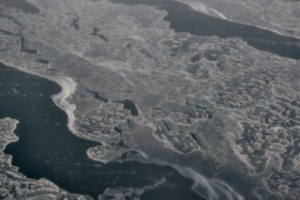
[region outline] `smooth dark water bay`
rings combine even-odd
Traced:
[[[167,181],[159,187],[143,194],[141,197],[148,200],[183,199],[201,199],[198,195],[190,190],[193,182],[183,177],[176,171],[170,167],[165,167],[152,164],[145,164],[137,162],[110,163],[105,165],[89,159],[86,153],[87,149],[100,144],[96,142],[90,141],[78,137],[71,133],[67,127],[67,115],[53,103],[51,96],[60,92],[61,88],[56,83],[37,76],[31,75],[6,66],[0,63],[0,89],[1,93],[0,104],[0,118],[10,117],[20,121],[14,133],[19,137],[19,141],[9,144],[6,148],[4,152],[13,156],[12,164],[19,167],[19,171],[29,178],[39,179],[44,177],[58,185],[60,187],[70,192],[88,195],[96,199],[106,188],[127,187],[136,187],[141,188],[147,185],[151,185],[165,176]]]
[[[177,32],[187,32],[193,35],[200,36],[217,36],[221,38],[225,38],[236,37],[240,38],[251,46],[259,50],[267,51],[277,55],[294,59],[300,59],[300,39],[280,35],[271,31],[252,26],[234,22],[232,22],[215,17],[204,14],[191,9],[188,5],[172,0],[109,0],[114,3],[120,3],[130,5],[141,5],[139,4],[154,6],[158,9],[166,10],[169,14],[163,19],[170,22],[170,27]]]

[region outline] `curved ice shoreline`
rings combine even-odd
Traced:
[[[73,124],[75,120],[74,112],[76,108],[75,104],[71,104],[66,100],[69,96],[70,98],[74,92],[75,92],[77,83],[74,82],[72,78],[68,77],[58,76],[53,77],[39,74],[40,73],[33,72],[25,68],[14,66],[13,64],[3,61],[0,60],[2,63],[9,67],[11,67],[26,73],[38,76],[45,79],[56,82],[61,88],[61,89],[60,93],[53,95],[52,98],[55,104],[61,109],[66,112],[66,113],[68,117],[68,123],[67,125],[70,131],[76,135],[77,131],[73,128]]]
[[[157,164],[163,166],[169,166],[176,170],[180,174],[185,177],[194,181],[191,190],[195,192],[200,196],[206,199],[211,200],[245,200],[241,195],[234,191],[234,189],[225,183],[218,180],[208,179],[203,176],[195,171],[187,167],[183,167],[161,161],[152,160],[147,154],[139,150],[132,149],[132,151],[136,151],[150,163]],[[77,84],[72,78],[59,76],[60,77],[52,77],[39,74],[23,68],[13,66],[9,63],[4,62],[0,61],[6,65],[14,68],[23,72],[41,77],[57,83],[61,88],[60,93],[53,95],[52,98],[55,104],[66,113],[68,118],[68,122],[67,126],[72,133],[76,136],[91,140],[93,139],[82,136],[73,126],[75,119],[74,110],[75,112],[76,107],[74,104],[70,104],[66,99],[70,97],[75,93]],[[18,122],[16,122],[14,131],[15,130]],[[88,148],[87,152],[90,150]]]
[[[73,104],[71,104],[66,100],[69,96],[70,98],[74,92],[75,92],[77,84],[69,77],[50,77],[48,79],[56,82],[61,88],[62,89],[60,93],[53,95],[52,98],[55,104],[61,109],[65,111],[68,117],[68,123],[67,125],[70,131],[74,133],[76,133],[76,131],[73,126],[73,124],[75,120],[74,112],[76,108],[77,107]]]

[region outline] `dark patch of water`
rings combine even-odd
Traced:
[[[97,28],[93,28],[93,33],[89,34],[91,35],[95,35],[102,39],[103,41],[108,42],[110,41],[102,34],[97,33],[99,32],[99,29]]]
[[[170,23],[170,27],[177,32],[187,32],[194,35],[201,36],[217,36],[221,38],[225,38],[236,37],[240,38],[251,46],[257,49],[270,52],[277,55],[294,59],[300,59],[300,39],[280,35],[274,32],[249,25],[233,22],[232,22],[215,17],[204,14],[191,9],[188,5],[172,0],[109,0],[114,3],[120,3],[130,5],[141,5],[139,4],[154,6],[158,9],[166,10],[169,13],[163,18]]]
[[[138,110],[133,101],[129,100],[126,100],[122,101],[117,101],[117,103],[122,103],[124,105],[123,108],[130,111],[132,116],[138,116]]]
[[[78,23],[79,21],[79,16],[78,18],[77,14],[74,13],[74,15],[75,17],[70,25],[72,26],[77,30],[81,29],[80,28]]]
[[[190,62],[194,63],[199,61],[201,59],[201,55],[199,54],[197,54],[193,56],[190,60]]]
[[[31,54],[35,55],[39,53],[38,52],[37,50],[29,49],[24,48],[26,40],[25,39],[22,35],[16,34],[9,31],[8,31],[1,29],[0,28],[0,33],[7,35],[14,35],[20,37],[21,44],[20,49],[20,51]],[[37,61],[39,62],[38,59]]]
[[[98,35],[103,41],[108,42],[109,41],[103,34],[99,34],[101,35]]]
[[[24,48],[25,44],[25,42],[26,42],[24,37],[20,35],[18,36],[20,36],[21,44],[21,51],[27,53],[35,55],[39,53],[38,52],[37,50],[29,49]]]
[[[0,33],[7,35],[14,35],[14,33],[1,29],[0,28]]]
[[[109,99],[105,98],[100,96],[98,92],[92,91],[87,89],[85,90],[89,92],[89,93],[93,94],[95,99],[99,99],[99,100],[104,102],[107,103],[108,103]]]
[[[42,64],[49,64],[50,63],[49,60],[43,59],[36,59],[36,61]]]

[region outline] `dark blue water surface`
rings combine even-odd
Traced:
[[[192,181],[183,177],[170,167],[165,167],[152,164],[146,164],[135,162],[131,162],[102,164],[88,158],[86,151],[91,147],[99,145],[97,142],[90,141],[77,137],[68,130],[67,126],[67,115],[53,103],[51,96],[60,92],[61,88],[56,83],[37,76],[27,74],[12,68],[6,66],[0,63],[0,89],[1,93],[0,104],[0,118],[10,117],[20,121],[14,133],[19,137],[19,141],[8,145],[4,152],[13,156],[12,164],[19,167],[19,171],[30,178],[39,179],[44,177],[50,180],[63,189],[73,193],[77,193],[89,195],[95,199],[107,188],[124,187],[137,187],[141,188],[146,185],[150,185],[164,177],[167,179],[166,183],[155,189],[145,193],[141,199],[154,200],[179,199],[199,200],[203,199],[190,190],[192,185]]]
[[[187,32],[193,35],[200,36],[217,36],[221,38],[225,38],[236,37],[240,38],[251,46],[257,49],[270,52],[281,56],[296,59],[300,59],[300,39],[280,35],[268,30],[263,29],[253,26],[232,22],[215,17],[204,14],[191,9],[188,5],[172,0],[110,0],[111,2],[132,5],[137,5],[141,4],[145,5],[154,6],[158,9],[166,10],[169,13],[163,18],[170,23],[170,27],[177,32]]]

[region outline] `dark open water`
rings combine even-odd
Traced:
[[[176,31],[174,32],[187,32],[193,35],[200,36],[217,36],[221,38],[239,37],[240,38],[251,46],[257,49],[270,52],[285,57],[296,59],[300,59],[300,39],[280,35],[268,30],[261,29],[254,26],[237,23],[228,21],[201,13],[191,9],[188,5],[172,0],[110,0],[111,2],[132,5],[138,5],[140,4],[152,6],[156,6],[157,9],[161,9],[167,11],[168,15],[163,19],[170,22],[170,27]]]
[[[67,117],[66,113],[58,108],[52,101],[51,96],[60,92],[61,88],[54,82],[32,75],[27,74],[6,66],[0,63],[0,89],[1,93],[0,104],[0,118],[10,117],[20,121],[14,133],[21,139],[17,142],[9,144],[4,152],[13,156],[12,164],[19,167],[19,171],[30,178],[39,179],[43,177],[49,179],[60,187],[70,192],[84,194],[88,195],[96,199],[106,188],[123,187],[142,187],[146,185],[152,184],[163,177],[167,178],[167,183],[158,188],[142,195],[142,199],[164,200],[169,199],[180,200],[184,199],[197,200],[201,199],[198,195],[190,190],[192,185],[192,181],[183,177],[170,167],[164,167],[152,164],[144,164],[136,162],[115,163],[111,163],[104,165],[88,158],[86,151],[89,148],[100,144],[77,137],[68,130],[67,126]],[[171,185],[176,185],[176,188],[168,187]]]

